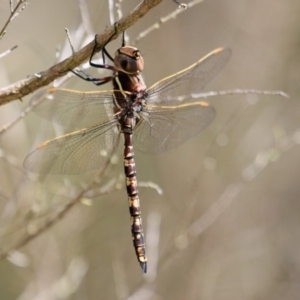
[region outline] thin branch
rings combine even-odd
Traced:
[[[14,100],[19,99],[50,83],[54,80],[66,74],[71,69],[73,69],[88,59],[94,46],[94,40],[70,57],[46,70],[30,76],[27,78],[0,90],[0,106]],[[161,0],[145,0],[129,14],[118,21],[118,33],[112,38],[115,39],[125,30],[137,22],[141,18],[151,9],[163,1]],[[97,41],[99,46],[97,50],[98,52],[107,40],[112,36],[115,31],[115,26],[113,25],[98,36]]]
[[[173,19],[174,19],[180,14],[186,11],[187,8],[191,8],[194,6],[204,1],[202,0],[194,0],[186,4],[181,3],[178,1],[173,1],[179,5],[179,10],[177,7],[175,10],[164,17],[161,17],[157,22],[153,24],[148,28],[139,34],[136,38],[136,39],[130,44],[134,46],[137,45],[140,41],[142,39],[153,31],[158,29],[164,24]]]
[[[17,46],[16,44],[15,46],[10,49],[9,49],[4,52],[0,54],[0,59],[9,54],[18,47]]]
[[[84,26],[85,31],[88,35],[92,35],[93,31],[94,33],[93,27],[90,20],[91,20],[89,13],[88,8],[87,2],[84,0],[78,0],[78,3],[81,16],[82,22],[83,28]]]
[[[75,52],[71,39],[70,34],[68,28],[65,28],[65,31],[67,36],[67,40],[70,46],[72,53],[73,56],[75,54]]]
[[[211,97],[228,95],[245,94],[265,95],[269,95],[280,96],[285,98],[289,98],[289,95],[286,93],[282,91],[263,90],[249,89],[231,89],[233,90],[229,90],[213,91],[200,93],[191,95],[195,98],[206,98]]]
[[[5,24],[0,32],[0,39],[5,35],[6,31],[5,31],[7,27],[12,20],[13,18],[17,16],[17,11],[21,5],[27,1],[28,0],[20,0],[17,4],[15,8],[13,9],[12,1],[10,1],[10,8],[11,12],[9,17]],[[22,10],[25,8],[23,7],[21,10]]]

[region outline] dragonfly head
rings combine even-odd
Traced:
[[[114,64],[117,70],[125,73],[131,75],[136,75],[140,73],[143,69],[144,65],[144,61],[140,51],[138,49],[131,46],[125,46],[118,49],[115,54]]]

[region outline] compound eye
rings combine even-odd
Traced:
[[[139,67],[139,61],[134,58],[128,57],[123,57],[120,63],[122,69],[125,73],[134,74],[139,72],[140,71],[141,71]]]
[[[124,47],[119,49],[116,53],[114,61],[115,66],[118,70],[128,74],[136,74],[142,71],[143,70],[144,62],[139,50],[135,48],[131,47],[127,46],[129,47]]]

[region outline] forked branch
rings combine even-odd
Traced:
[[[18,12],[19,8],[21,11],[25,9],[28,3],[25,2],[28,0],[20,0],[17,4],[15,8],[13,8],[13,5],[12,0],[10,0],[10,8],[11,12],[10,15],[8,19],[1,30],[0,31],[0,40],[6,33],[6,29],[11,21],[19,14]],[[22,5],[24,6],[21,6]]]

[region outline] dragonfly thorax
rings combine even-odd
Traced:
[[[146,101],[143,96],[143,93],[133,93],[126,96],[126,106],[125,110],[127,111],[127,115],[131,112],[134,114],[142,110],[142,106],[145,105],[145,101]]]
[[[115,74],[113,81],[113,85],[115,90],[118,90],[126,92],[139,94],[140,93],[144,93],[146,89],[146,86],[142,77],[141,74],[137,75],[130,75],[126,73],[119,71],[118,70]]]

